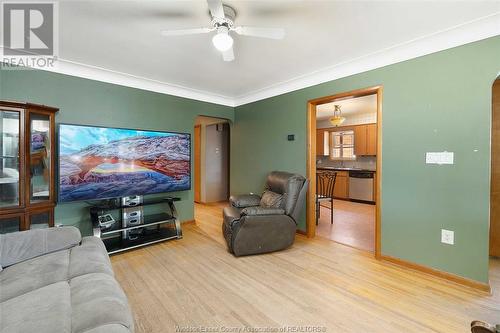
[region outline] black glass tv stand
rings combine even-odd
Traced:
[[[93,227],[94,236],[100,237],[104,243],[109,254],[117,253],[172,239],[178,239],[182,238],[182,231],[181,226],[174,203],[181,199],[173,197],[152,198],[134,197],[140,199],[139,201],[130,203],[122,198],[109,200],[104,201],[96,205],[90,206],[90,214]]]

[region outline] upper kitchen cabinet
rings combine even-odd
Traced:
[[[359,125],[354,127],[355,143],[355,156],[375,156],[377,153],[377,124],[368,124],[366,125]]]
[[[317,129],[316,146],[316,152],[317,156],[329,156],[333,159],[343,159],[345,154],[340,154],[339,151],[342,150],[348,153],[350,151],[346,148],[352,147],[352,142],[354,149],[354,156],[377,156],[377,126],[376,122],[371,124],[336,127],[321,129]],[[351,148],[350,154],[346,154],[352,157],[353,153]]]
[[[367,130],[365,125],[354,126],[354,153],[356,156],[360,156],[367,155]]]
[[[329,154],[329,130],[327,129],[317,129],[316,146],[316,155],[319,156],[328,156]]]
[[[367,139],[366,140],[366,155],[373,155],[373,156],[377,155],[377,124],[370,124],[366,125],[366,130],[367,128],[366,135]]]
[[[58,110],[54,108],[40,105],[0,101],[0,189],[0,228],[0,232],[10,229],[5,224],[15,219],[19,225],[13,229],[25,230],[31,227],[31,220],[38,216],[34,212],[42,211],[47,212],[42,220],[38,217],[37,222],[32,224],[40,225],[53,226],[53,209],[55,205],[55,183],[54,179],[55,155],[55,114]]]

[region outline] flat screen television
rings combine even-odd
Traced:
[[[135,195],[142,195],[186,190],[190,190],[190,160],[191,152],[190,134],[184,133],[165,132],[77,125],[69,124],[60,124],[58,130],[58,202],[65,202],[114,198]]]

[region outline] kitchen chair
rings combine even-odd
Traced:
[[[316,225],[318,225],[320,214],[321,202],[330,201],[331,219],[331,224],[333,224],[333,196],[336,178],[337,173],[330,171],[324,171],[322,172],[317,172],[316,181]],[[324,206],[322,207],[329,208]]]

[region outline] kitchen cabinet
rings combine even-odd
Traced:
[[[361,156],[366,155],[367,149],[367,130],[365,125],[359,125],[354,128],[354,154],[357,156]]]
[[[335,183],[334,192],[334,197],[337,198],[344,199],[348,199],[349,197],[349,173],[345,171],[337,171],[337,175]]]
[[[316,152],[317,156],[328,156],[329,154],[329,130],[327,129],[317,129],[316,146]]]
[[[366,132],[366,155],[370,155],[374,156],[377,155],[377,124],[370,124],[366,125],[366,127],[367,131]]]
[[[359,125],[354,127],[354,133],[355,137],[354,146],[354,152],[356,156],[375,156],[377,153],[377,124],[368,124],[366,125]]]
[[[377,156],[377,123],[372,123],[372,124],[337,127],[321,129],[317,129],[316,146],[316,152],[317,156],[329,156],[330,150],[329,142],[330,140],[329,136],[331,132],[335,132],[354,131],[354,155],[359,156]]]

